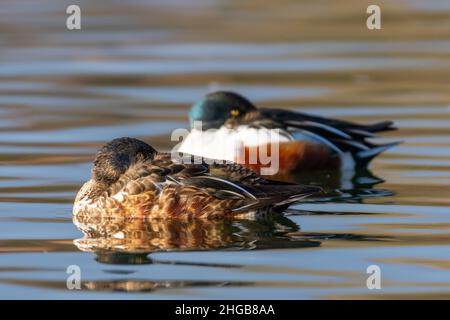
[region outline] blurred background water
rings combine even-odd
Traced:
[[[375,1],[382,9],[382,30],[371,31],[366,28],[366,8],[372,1],[241,1],[227,0],[101,1],[3,0],[0,9],[0,298],[113,298],[164,299],[247,298],[450,298],[450,6],[448,0],[417,0]],[[217,223],[142,225],[122,223],[123,239],[85,239],[72,222],[71,211],[74,197],[82,182],[88,179],[95,150],[109,139],[121,136],[139,137],[160,149],[169,150],[171,130],[188,126],[186,115],[189,106],[207,92],[217,88],[234,89],[262,106],[290,108],[322,115],[363,122],[393,119],[401,130],[387,134],[385,139],[405,141],[373,161],[370,177],[361,177],[355,189],[341,188],[338,197],[291,207],[286,218],[260,222],[244,221]],[[82,12],[82,30],[66,30],[66,6],[78,3]],[[382,267],[382,290],[366,289],[366,268],[373,263]],[[66,267],[79,264],[82,272],[82,290],[69,291],[66,287]]]

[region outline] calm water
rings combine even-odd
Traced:
[[[82,31],[65,30],[65,8],[73,1],[29,0],[3,0],[0,10],[0,298],[137,298],[141,299],[230,298],[450,298],[450,7],[447,1],[382,1],[382,31],[368,31],[365,26],[367,2],[347,0],[345,8],[330,1],[277,1],[272,4],[223,0],[159,1],[76,1],[82,8]],[[173,129],[187,126],[186,113],[190,104],[215,87],[237,90],[262,106],[283,107],[367,123],[392,118],[401,130],[385,135],[383,141],[403,140],[403,144],[377,158],[370,170],[355,177],[352,185],[340,185],[338,177],[328,181],[336,196],[291,207],[285,218],[263,221],[212,222],[148,224],[126,221],[76,221],[82,227],[98,228],[103,235],[118,230],[122,237],[87,239],[73,224],[71,214],[73,199],[80,185],[89,177],[92,158],[98,147],[108,140],[124,135],[139,137],[162,150],[171,148],[169,136]],[[66,290],[66,267],[77,264],[82,270],[82,291]],[[366,268],[375,263],[382,269],[382,291],[366,289]]]

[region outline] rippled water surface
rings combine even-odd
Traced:
[[[349,0],[344,7],[333,1],[205,1],[77,1],[82,10],[82,31],[65,30],[65,9],[72,1],[30,0],[2,0],[0,11],[0,298],[164,298],[174,299],[195,298],[450,298],[450,8],[447,1],[379,1],[382,9],[382,31],[368,31],[365,25],[367,2]],[[123,236],[110,239],[86,239],[72,222],[71,210],[75,193],[90,174],[90,164],[97,148],[111,138],[127,135],[141,138],[160,149],[169,150],[171,130],[188,126],[186,114],[190,104],[215,87],[237,90],[261,106],[290,108],[354,121],[369,122],[393,119],[400,130],[384,135],[383,141],[404,141],[375,160],[369,171],[356,176],[351,185],[339,185],[339,177],[329,181],[337,196],[290,207],[285,218],[251,221],[142,224],[128,221],[109,222],[105,228],[118,228]],[[77,264],[82,270],[82,291],[66,290],[66,267]],[[382,269],[382,290],[366,289],[366,268],[373,263]],[[78,226],[103,225],[104,221],[78,221]]]

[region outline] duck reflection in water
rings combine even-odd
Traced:
[[[196,267],[240,268],[240,265],[211,263],[157,260],[152,258],[150,253],[161,251],[235,250],[273,249],[282,248],[304,248],[320,246],[320,241],[298,237],[299,226],[290,219],[279,215],[271,217],[267,216],[257,220],[233,220],[227,219],[219,220],[197,219],[186,220],[170,219],[147,220],[143,219],[135,219],[93,218],[85,215],[73,216],[74,223],[83,233],[85,237],[74,240],[74,244],[82,251],[95,253],[97,263],[113,265],[121,265],[120,269],[104,271],[124,277],[116,280],[96,280],[83,282],[83,289],[98,291],[112,291],[145,292],[169,289],[189,287],[251,286],[252,282],[230,281],[154,280],[129,278],[128,274],[136,271],[123,268],[127,265],[142,265],[149,264],[182,265]],[[291,233],[297,235],[291,237]]]
[[[368,168],[359,168],[348,172],[327,170],[298,174],[292,174],[285,177],[281,177],[281,181],[301,184],[306,183],[323,186],[325,196],[314,199],[314,202],[329,202],[362,203],[364,199],[377,197],[386,197],[396,195],[393,191],[378,187],[386,181],[377,176]]]
[[[153,219],[149,220],[128,218],[92,217],[84,215],[75,215],[73,219],[75,225],[84,233],[84,237],[73,242],[80,250],[98,253],[98,261],[112,263],[116,261],[120,263],[126,262],[131,263],[146,263],[148,260],[141,258],[146,254],[159,251],[181,251],[204,250],[231,249],[237,250],[244,249],[260,249],[304,247],[319,246],[320,242],[304,239],[292,238],[288,234],[299,231],[299,227],[291,219],[281,216],[269,216],[256,220],[237,220],[223,219],[219,220],[197,219],[184,220],[174,219]],[[116,253],[134,254],[126,257]]]
[[[92,218],[84,216],[74,216],[74,224],[84,233],[84,237],[74,240],[74,244],[82,251],[95,253],[95,258],[98,263],[112,265],[117,265],[117,269],[105,269],[104,272],[115,274],[116,280],[100,280],[82,281],[83,289],[98,291],[113,291],[144,292],[157,291],[167,289],[200,287],[249,286],[255,285],[250,281],[219,281],[211,280],[159,279],[137,278],[134,274],[137,270],[126,266],[141,265],[165,265],[210,268],[242,268],[239,264],[169,260],[160,260],[153,258],[150,254],[154,252],[167,251],[235,250],[310,248],[319,247],[322,241],[338,240],[359,241],[390,241],[382,237],[357,234],[337,234],[310,232],[302,232],[297,224],[287,217],[281,216],[269,216],[256,220],[211,220],[203,219],[181,220],[172,219],[156,220],[132,219]]]

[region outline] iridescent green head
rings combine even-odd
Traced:
[[[214,128],[219,128],[229,119],[234,117],[235,118],[243,117],[247,112],[255,110],[256,108],[252,103],[245,98],[233,92],[222,91],[218,91],[206,95],[202,100],[193,105],[189,115],[191,126],[196,122],[201,121],[203,131],[204,130]]]

